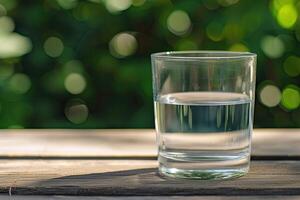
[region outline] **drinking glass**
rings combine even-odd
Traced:
[[[152,66],[156,134],[158,149],[159,172],[163,175],[176,178],[207,179],[225,179],[242,176],[248,172],[249,168],[253,120],[255,89],[256,54],[245,52],[207,51],[180,51],[176,52],[165,52],[151,54]]]

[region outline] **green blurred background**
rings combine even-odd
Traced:
[[[149,128],[154,126],[151,77],[150,53],[169,50],[216,50],[249,51],[258,54],[256,103],[255,114],[255,127],[300,127],[300,97],[299,93],[300,71],[300,1],[292,0],[255,1],[249,0],[191,0],[187,1],[151,0],[89,0],[84,1],[74,0],[0,0],[0,128]]]

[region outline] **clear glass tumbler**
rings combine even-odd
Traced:
[[[159,172],[164,175],[177,178],[206,179],[224,179],[242,176],[249,170],[255,91],[256,54],[244,52],[206,51],[184,51],[182,52],[169,52],[155,53],[151,55],[152,63],[155,121],[157,136],[158,150]]]

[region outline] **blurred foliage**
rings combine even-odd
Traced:
[[[254,52],[258,54],[256,105],[255,112],[255,127],[300,127],[300,96],[299,92],[300,72],[300,1],[292,0],[255,1],[247,0],[191,0],[187,1],[151,0],[41,0],[0,0],[0,128],[127,128],[154,127],[150,57],[150,53],[171,50],[225,50]]]

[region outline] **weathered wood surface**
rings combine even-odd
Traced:
[[[58,195],[84,195],[99,196],[87,199],[161,199],[182,199],[182,195],[187,199],[261,199],[260,195],[269,195],[262,198],[267,199],[300,199],[300,189],[300,129],[255,129],[252,146],[254,160],[252,162],[249,174],[239,179],[226,181],[205,181],[171,180],[158,176],[157,171],[155,136],[154,130],[127,129],[127,130],[0,130],[0,199],[7,198],[9,193],[16,199],[82,199],[81,197],[57,196]],[[54,196],[18,196],[14,195],[56,195]],[[216,196],[204,196],[206,195],[218,195]],[[229,195],[239,195],[234,197]]]
[[[101,196],[93,197],[81,196],[75,197],[77,196],[46,196],[18,195],[8,196],[0,195],[0,199],[3,200],[84,200],[138,200],[181,200],[184,198],[181,196],[127,196],[121,196],[117,197]],[[296,200],[300,199],[300,196],[275,196],[271,195],[273,196],[186,196],[185,195],[184,200],[259,200],[263,199],[266,200]]]
[[[117,130],[109,129],[107,130],[4,130],[0,131],[0,157],[18,157],[22,158],[27,157],[74,157],[98,158],[105,157],[154,157],[156,156],[155,135],[154,130],[148,129],[127,129]],[[253,148],[252,155],[257,156],[285,156],[296,157],[300,156],[300,129],[255,129],[253,136]]]
[[[62,160],[40,160],[36,159],[30,160],[7,160],[3,159],[0,163],[0,192],[14,195],[18,194],[55,195],[97,195],[112,196],[119,195],[123,196],[138,195],[152,195],[156,196],[175,195],[300,195],[300,161],[253,161],[251,167],[249,174],[244,177],[238,179],[225,181],[202,181],[180,180],[172,180],[163,178],[157,175],[157,162],[154,160]]]

